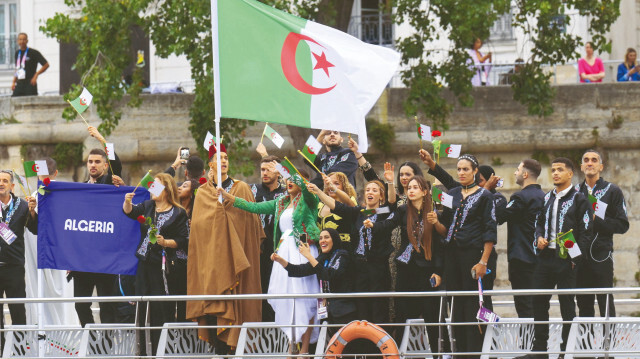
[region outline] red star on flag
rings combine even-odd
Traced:
[[[313,54],[317,62],[314,68],[314,70],[319,69],[323,69],[327,76],[329,76],[329,68],[331,67],[335,67],[333,64],[327,61],[326,56],[324,52],[321,53],[323,54],[319,55],[318,55],[314,53]]]

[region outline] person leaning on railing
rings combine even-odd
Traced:
[[[618,82],[631,81],[640,81],[640,68],[637,63],[637,55],[636,50],[632,48],[628,48],[625,57],[625,61],[618,66],[617,80]]]
[[[602,60],[594,55],[594,48],[592,42],[587,42],[585,45],[585,50],[586,56],[578,61],[578,66],[580,77],[580,82],[585,83],[598,82],[602,82],[602,80],[605,76],[605,72],[604,67]]]

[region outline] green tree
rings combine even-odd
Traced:
[[[514,75],[512,88],[514,99],[527,106],[529,113],[544,116],[552,113],[551,101],[556,93],[549,82],[551,74],[544,71],[543,66],[565,63],[579,57],[577,50],[584,43],[582,39],[565,31],[565,26],[559,26],[559,20],[565,22],[567,28],[571,27],[571,18],[564,15],[566,9],[576,9],[581,16],[590,18],[588,31],[596,48],[610,52],[611,44],[604,35],[619,15],[620,0],[514,0],[498,0],[481,2],[452,0],[395,0],[395,23],[408,23],[415,31],[412,35],[400,40],[397,45],[402,54],[402,62],[405,68],[402,73],[403,81],[410,90],[405,105],[406,112],[410,114],[424,113],[436,128],[448,129],[447,120],[453,106],[442,96],[446,87],[462,106],[471,106],[473,102],[470,82],[473,72],[467,65],[468,57],[466,50],[476,38],[487,39],[492,24],[501,16],[511,10],[513,14],[512,27],[520,30],[533,45],[532,55],[525,61],[522,71]],[[450,40],[450,48],[438,60],[427,46],[442,39]]]

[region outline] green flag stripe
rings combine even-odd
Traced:
[[[221,117],[240,118],[289,124],[304,127],[310,127],[311,96],[295,89],[287,80],[282,71],[281,58],[282,48],[286,38],[290,32],[299,33],[307,21],[276,10],[271,7],[254,1],[238,0],[218,0],[219,51],[220,77]],[[310,50],[305,41],[300,41],[297,46],[296,61],[299,72],[308,83],[312,83],[312,64]]]

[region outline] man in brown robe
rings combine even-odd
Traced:
[[[258,216],[233,207],[232,203],[219,201],[215,176],[210,176],[210,180],[198,189],[195,199],[191,224],[187,279],[187,295],[261,294],[259,257],[260,243],[265,236]],[[256,322],[261,320],[261,300],[205,300],[203,301],[187,301],[187,318],[196,321],[201,325],[241,325],[245,322]],[[222,354],[231,348],[237,346],[240,328],[222,328],[214,332],[207,329],[199,329],[199,337],[217,346],[216,353]],[[221,145],[222,188],[234,195],[250,201],[255,201],[250,187],[244,182],[228,177],[228,160],[226,149]],[[215,146],[211,146],[209,157],[209,166],[215,172],[216,166]],[[229,348],[224,348],[223,341]]]

